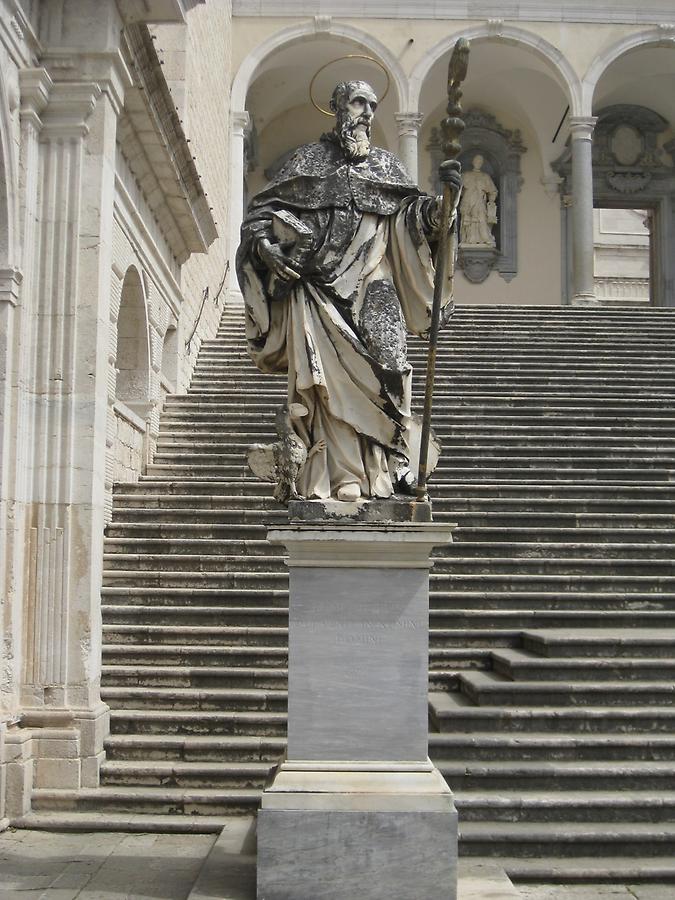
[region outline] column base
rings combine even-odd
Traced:
[[[271,786],[265,790],[258,818],[257,900],[376,900],[389,900],[393,897],[414,897],[418,900],[456,900],[457,870],[457,816],[451,794],[439,771],[431,764],[351,764],[301,763],[283,764]]]
[[[596,295],[591,293],[587,294],[583,294],[576,294],[571,298],[570,305],[580,307],[598,307],[602,305]]]

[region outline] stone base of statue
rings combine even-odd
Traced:
[[[451,792],[428,758],[428,586],[431,549],[450,541],[450,526],[421,522],[297,522],[269,532],[269,541],[287,546],[290,576],[288,756],[265,791],[258,817],[258,900],[382,900],[406,896],[418,900],[453,900],[456,896],[457,818]]]
[[[481,283],[485,281],[496,264],[498,256],[498,252],[495,246],[462,243],[459,248],[458,259],[458,265],[468,280],[473,283]]]

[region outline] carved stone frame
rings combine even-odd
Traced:
[[[658,135],[668,129],[668,122],[649,108],[627,104],[618,104],[599,110],[593,145],[593,192],[595,207],[628,209],[643,208],[653,210],[652,257],[653,262],[652,305],[659,307],[675,307],[675,256],[672,251],[675,241],[675,168],[667,163],[665,154],[669,154],[675,162],[675,140],[664,146],[665,153],[658,146]],[[561,176],[562,261],[563,303],[569,303],[573,292],[572,225],[572,171],[571,148],[569,144],[552,168]],[[627,126],[639,135],[634,160],[619,161],[615,151],[614,138],[618,129]]]
[[[506,129],[489,113],[474,107],[465,114],[466,128],[462,136],[462,147],[461,162],[468,163],[478,152],[491,163],[499,191],[499,222],[497,228],[497,253],[490,249],[478,266],[471,253],[467,254],[465,261],[467,278],[474,282],[484,280],[494,267],[508,283],[516,276],[518,269],[518,229],[517,196],[522,187],[521,157],[526,151],[520,132]],[[434,193],[440,193],[438,168],[443,158],[438,129],[432,129],[431,139],[427,147],[430,153],[432,166],[431,185]],[[484,277],[479,277],[481,268],[484,267]],[[463,263],[460,250],[460,268]]]

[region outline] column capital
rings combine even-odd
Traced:
[[[245,110],[241,111],[232,111],[231,116],[232,134],[242,137],[251,124],[251,118],[249,112]]]
[[[20,70],[18,74],[20,90],[20,116],[22,121],[30,122],[38,131],[42,125],[40,116],[48,104],[51,91],[53,87],[53,81],[45,67]]]
[[[411,112],[403,113],[400,112],[395,114],[395,118],[397,125],[399,137],[408,135],[417,137],[424,118],[423,114]]]
[[[89,131],[87,121],[103,91],[97,83],[89,82],[62,82],[53,85],[49,103],[44,112],[42,119],[43,123],[42,136],[49,139],[85,137]]]
[[[571,131],[571,136],[573,140],[592,140],[595,127],[598,120],[595,116],[573,116],[569,120]]]
[[[133,85],[133,78],[120,50],[110,50],[99,52],[77,52],[67,49],[49,47],[44,54],[43,60],[54,81],[58,83],[69,84],[85,81],[95,82],[103,93],[107,95],[117,115],[120,115],[124,107],[125,91]]]

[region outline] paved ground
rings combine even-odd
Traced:
[[[675,884],[664,885],[642,884],[635,885],[597,884],[559,885],[521,885],[517,887],[524,900],[675,900]]]
[[[216,835],[170,835],[103,833],[54,833],[37,831],[17,830],[0,833],[0,900],[74,900],[185,900],[215,840]]]
[[[0,900],[75,900],[186,900],[216,840],[216,836],[90,832],[85,834],[17,830],[0,833]],[[517,888],[523,900],[675,900],[675,885],[640,884],[636,885],[545,885],[521,884]],[[215,897],[220,893],[210,888],[202,896]],[[217,867],[214,875],[221,881]],[[234,873],[230,863],[227,872]],[[241,894],[248,896],[246,887]]]

